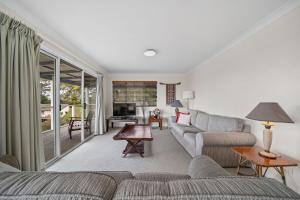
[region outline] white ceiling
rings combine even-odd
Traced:
[[[29,14],[39,18],[43,25],[55,31],[99,64],[110,72],[144,73],[153,72],[179,73],[187,71],[209,58],[253,27],[261,20],[283,5],[288,0],[160,0],[77,0],[28,0],[24,1],[12,0],[0,0],[7,6],[16,11],[22,6]],[[157,50],[158,54],[154,57],[145,57],[142,52],[148,48]]]

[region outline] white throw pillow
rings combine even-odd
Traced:
[[[190,114],[186,114],[180,113],[178,119],[177,123],[183,125],[189,126],[190,125],[191,115]]]

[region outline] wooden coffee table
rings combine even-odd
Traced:
[[[255,164],[255,175],[259,177],[263,177],[267,174],[266,173],[269,168],[274,168],[281,176],[284,184],[286,184],[285,174],[284,171],[284,167],[286,167],[297,166],[298,161],[292,159],[286,156],[282,155],[280,155],[275,159],[266,158],[259,155],[259,152],[263,150],[262,148],[255,146],[253,147],[233,147],[232,150],[240,156],[239,165],[238,164],[237,174],[243,175],[245,175],[240,173],[240,169],[242,166],[246,161],[250,161],[254,166]],[[267,169],[263,172],[263,167]]]
[[[126,157],[128,153],[137,153],[142,157],[144,157],[144,141],[152,141],[153,139],[151,132],[151,127],[148,125],[133,125],[127,124],[112,138],[115,140],[125,140],[128,142],[126,147],[123,152],[124,156],[122,157]]]

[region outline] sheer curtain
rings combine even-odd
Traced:
[[[40,94],[39,71],[39,52],[42,39],[36,35],[34,31],[17,21],[0,12],[0,53],[1,57],[0,62],[0,124],[0,154],[7,154],[15,156],[19,162],[22,170],[40,170],[43,162],[43,155],[40,138]]]
[[[105,121],[104,105],[103,88],[103,75],[101,74],[97,74],[97,88],[96,105],[96,122],[95,135],[100,135],[104,134],[105,125],[104,121]]]

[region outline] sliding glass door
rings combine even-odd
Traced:
[[[56,67],[56,58],[53,56],[44,52],[40,54],[40,83],[41,91],[40,95],[41,103],[41,120],[42,130],[41,135],[44,147],[45,161],[48,162],[56,157],[56,145],[55,140],[56,142],[55,125],[55,99]]]
[[[96,99],[97,91],[96,92],[97,77],[85,72],[80,68],[64,60],[54,56],[44,51],[41,51],[40,56],[40,81],[41,91],[40,95],[41,99],[41,122],[42,128],[41,136],[43,143],[46,164],[52,161],[75,148],[81,143],[94,134],[95,130],[95,120]]]
[[[86,73],[84,73],[84,121],[85,125],[84,138],[87,138],[92,135],[95,131],[95,118],[96,100],[96,96],[97,92],[96,90],[97,78],[93,76]]]
[[[62,154],[68,151],[77,145],[81,143],[81,130],[83,126],[81,117],[82,109],[81,93],[82,77],[82,70],[67,62],[61,59],[60,64],[60,149]]]

